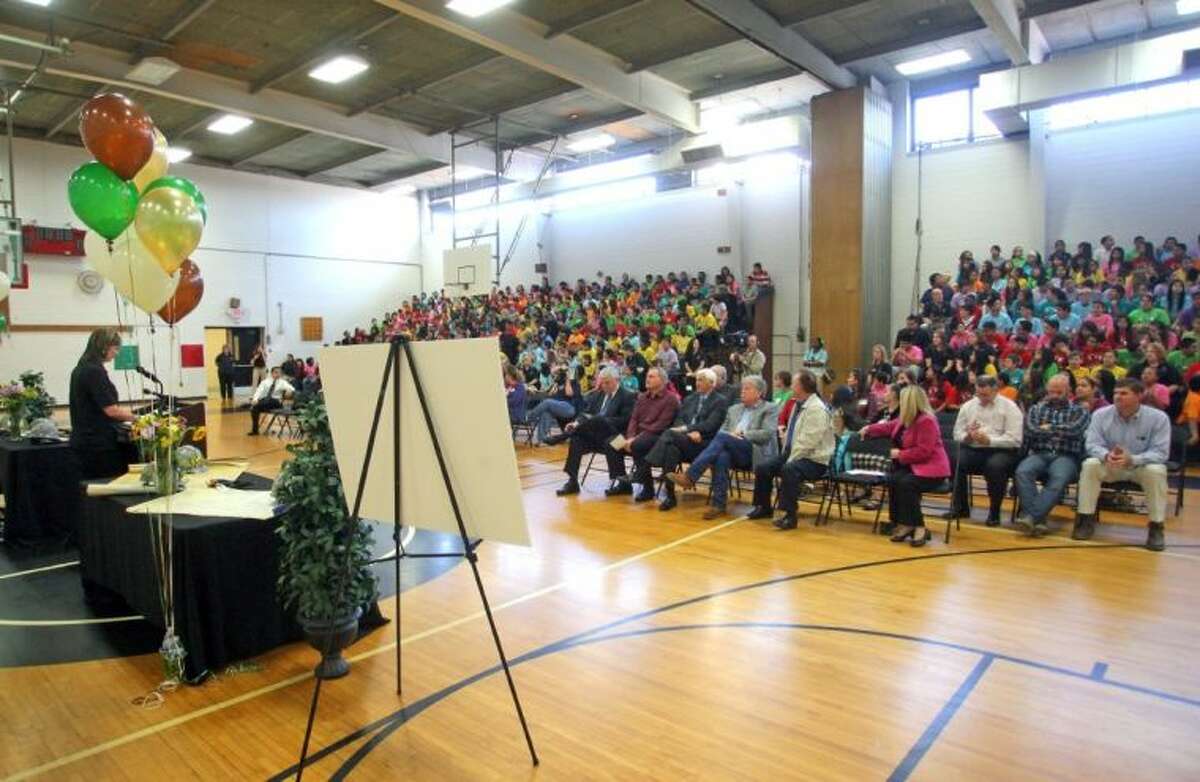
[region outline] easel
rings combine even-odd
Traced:
[[[401,614],[400,563],[405,558],[462,557],[469,563],[530,755],[533,766],[537,766],[539,761],[478,568],[476,549],[482,541],[469,538],[416,365],[413,358],[410,341],[402,336],[395,336],[390,342],[352,509],[348,521],[347,531],[351,533],[359,522],[363,496],[388,387],[392,387],[393,485],[393,505],[396,524],[394,535],[396,550],[393,555],[375,561],[394,559],[396,583],[395,603],[397,694],[402,692]],[[454,514],[463,547],[461,552],[419,554],[405,552],[401,540],[401,464],[400,457],[401,385],[402,377],[400,359],[402,350],[411,372],[413,382],[450,504]],[[297,782],[302,778],[323,680],[318,676],[315,684],[296,776]],[[351,576],[348,555],[347,567],[342,575],[344,591]]]

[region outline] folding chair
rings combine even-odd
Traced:
[[[883,496],[875,514],[872,531],[878,532],[882,508],[887,502],[888,475],[891,468],[890,452],[891,442],[883,438],[863,439],[859,434],[853,434],[847,443],[846,454],[850,460],[851,468],[846,471],[827,474],[815,525],[827,524],[835,501],[838,505],[839,518],[843,518],[843,498],[848,513],[850,505],[850,487],[871,489],[882,486]]]
[[[1187,425],[1172,425],[1170,449],[1166,465],[1168,498],[1171,491],[1171,480],[1175,479],[1175,502],[1171,516],[1177,517],[1183,505],[1186,482],[1186,470],[1188,462],[1187,441],[1191,435]],[[1102,488],[1145,496],[1140,485],[1134,481],[1102,482]],[[1145,512],[1144,506],[1137,511]]]

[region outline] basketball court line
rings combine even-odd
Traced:
[[[65,562],[2,575],[0,575],[0,580],[4,580],[54,570],[74,566],[79,564],[79,560]]]

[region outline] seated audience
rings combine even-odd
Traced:
[[[950,476],[950,466],[942,441],[938,422],[924,392],[919,386],[909,385],[899,392],[899,417],[866,426],[859,433],[864,437],[888,437],[894,446],[889,450],[893,465],[888,476],[889,517],[883,532],[890,533],[892,542],[910,541],[912,546],[922,546],[932,537],[925,525],[920,501],[922,493],[937,487]]]
[[[570,375],[570,371],[565,365],[556,370],[553,381],[548,390],[548,395],[536,404],[526,415],[526,422],[535,425],[535,443],[547,446],[551,428],[557,424],[561,426],[576,417],[583,404],[583,396],[579,381]]]
[[[806,370],[800,370],[793,380],[792,397],[795,401],[783,441],[783,448],[779,455],[761,461],[755,466],[754,507],[747,516],[752,519],[769,518],[772,514],[771,494],[776,476],[780,478],[778,507],[784,514],[773,523],[781,530],[795,529],[798,523],[797,506],[800,487],[803,482],[817,480],[825,475],[836,444],[830,411],[819,395],[816,375]]]
[[[636,503],[654,499],[654,493],[650,465],[646,460],[647,455],[664,431],[670,426],[679,408],[679,398],[668,390],[669,380],[666,372],[660,367],[653,367],[648,371],[646,380],[647,390],[638,397],[624,433],[624,443],[620,450],[631,455],[634,463],[634,474],[631,482],[624,477],[624,465],[622,460],[621,476],[613,486],[605,492],[607,497],[632,493],[632,483],[642,486],[635,498]]]
[[[1022,440],[1022,414],[1019,407],[1009,399],[998,395],[998,386],[995,377],[985,375],[975,378],[975,396],[960,407],[954,426],[954,440],[960,445],[957,456],[958,466],[952,505],[945,518],[969,517],[967,492],[970,474],[982,474],[985,478],[990,503],[986,523],[989,527],[998,525],[1000,508],[1009,479],[1015,469]]]
[[[1089,540],[1093,535],[1097,521],[1096,510],[1102,484],[1106,482],[1127,481],[1136,482],[1145,494],[1149,517],[1146,549],[1159,552],[1165,548],[1164,526],[1167,504],[1167,478],[1166,463],[1169,457],[1171,441],[1171,425],[1166,413],[1140,403],[1143,390],[1141,382],[1133,378],[1125,378],[1116,382],[1112,405],[1093,413],[1086,435],[1086,458],[1081,468],[1077,519],[1071,537],[1076,540]]]
[[[1032,406],[1026,415],[1024,427],[1024,446],[1026,454],[1016,469],[1015,478],[1021,509],[1016,526],[1034,537],[1042,537],[1047,532],[1046,519],[1053,507],[1060,502],[1066,487],[1077,479],[1084,450],[1084,439],[1090,418],[1090,410],[1069,398],[1069,382],[1066,375],[1058,374],[1046,382],[1044,399]],[[1038,482],[1044,484],[1039,491]]]
[[[648,465],[662,467],[664,498],[659,507],[660,511],[667,511],[675,507],[677,503],[674,483],[671,476],[682,463],[694,461],[705,449],[722,426],[728,406],[728,401],[725,396],[716,392],[716,373],[711,369],[701,369],[696,376],[696,391],[685,397],[677,412],[671,427],[661,434],[646,456],[645,461]]]
[[[711,468],[711,508],[703,515],[706,520],[718,518],[726,514],[729,468],[750,469],[778,454],[775,423],[776,407],[764,399],[767,389],[765,381],[759,375],[750,375],[741,381],[741,401],[729,407],[722,427],[702,453],[682,472],[677,471],[671,476],[672,480],[687,489],[693,488],[706,469]]]
[[[578,417],[566,425],[562,435],[546,438],[550,444],[556,444],[564,439],[569,440],[568,456],[563,468],[569,479],[555,492],[560,496],[579,493],[578,472],[583,456],[589,453],[602,453],[606,459],[610,481],[614,483],[625,475],[624,456],[610,447],[610,441],[626,430],[637,398],[636,394],[620,385],[617,370],[606,366],[598,375],[599,388],[589,394]]]
[[[526,420],[526,413],[527,393],[522,373],[513,365],[506,365],[503,372],[509,418],[511,424],[523,424]]]
[[[281,408],[285,398],[293,394],[295,390],[291,383],[283,377],[282,370],[278,367],[272,367],[270,377],[263,380],[252,394],[250,411],[251,423],[251,430],[248,434],[253,437],[259,435],[259,424],[260,416],[264,412]]]
[[[752,334],[747,337],[746,347],[743,351],[732,353],[729,358],[732,365],[735,376],[744,377],[757,376],[761,377],[766,361],[765,354],[759,349],[757,337]]]

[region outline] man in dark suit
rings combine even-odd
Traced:
[[[691,461],[702,452],[722,425],[728,404],[726,397],[716,391],[717,374],[711,369],[702,369],[696,375],[696,391],[684,399],[671,428],[662,433],[643,461],[635,460],[634,481],[642,483],[644,494],[651,483],[651,466],[660,466],[665,476],[669,476],[685,461]],[[658,507],[664,512],[676,507],[675,484],[667,477],[664,482],[665,497]]]
[[[562,436],[570,440],[568,454],[564,468],[569,480],[555,492],[560,496],[579,493],[578,472],[583,455],[595,452],[604,453],[608,465],[610,480],[614,482],[624,475],[624,455],[609,447],[609,441],[626,431],[637,397],[636,393],[621,386],[618,371],[609,365],[598,373],[598,389],[589,394],[585,401],[583,410],[577,418],[566,426]],[[559,442],[561,438],[550,438],[549,443]]]

